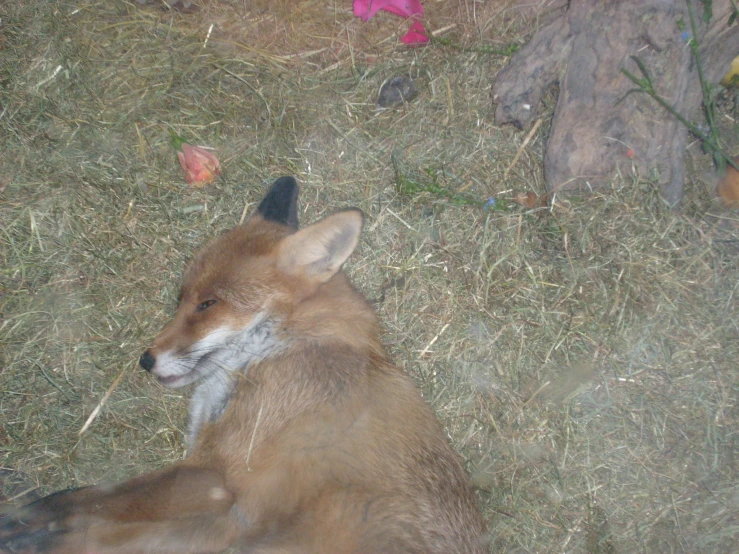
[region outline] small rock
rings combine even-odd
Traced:
[[[411,101],[418,95],[418,91],[412,79],[404,75],[399,75],[386,80],[380,88],[379,95],[376,103],[378,108],[389,108],[398,106]]]

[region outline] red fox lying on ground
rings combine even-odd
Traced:
[[[216,239],[198,253],[185,273],[177,313],[141,357],[140,364],[168,388],[198,383],[192,399],[188,437],[190,456],[176,466],[112,486],[91,487],[51,494],[0,519],[0,552],[73,554],[214,553],[233,547],[240,553],[388,554],[392,553],[483,554],[486,550],[481,514],[458,457],[451,449],[438,422],[409,377],[387,361],[374,312],[339,269],[357,246],[363,223],[362,212],[352,209],[339,212],[298,231],[296,180],[285,176],[277,180],[248,222]]]

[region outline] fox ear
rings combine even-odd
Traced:
[[[257,211],[266,220],[290,226],[294,229],[298,229],[297,201],[299,192],[299,188],[294,177],[279,177],[271,186],[266,195],[259,205]]]
[[[357,245],[363,225],[363,213],[357,209],[349,209],[334,214],[283,239],[279,246],[278,259],[279,268],[289,274],[304,276],[318,283],[324,283],[334,276],[354,250]]]

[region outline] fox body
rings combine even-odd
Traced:
[[[185,273],[177,313],[141,357],[140,364],[168,388],[197,383],[191,403],[187,458],[176,466],[109,487],[93,487],[51,495],[0,520],[0,552],[107,553],[206,553],[234,547],[241,553],[397,553],[480,554],[486,551],[481,514],[459,459],[449,445],[440,426],[409,377],[387,361],[374,312],[339,269],[357,245],[363,218],[358,209],[339,212],[297,231],[297,185],[291,177],[278,179],[248,222],[216,239],[197,254]]]

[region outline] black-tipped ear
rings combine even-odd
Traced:
[[[264,198],[259,205],[257,211],[267,220],[290,226],[296,230],[298,226],[297,201],[299,193],[299,187],[293,177],[286,176],[278,178],[272,185]]]

